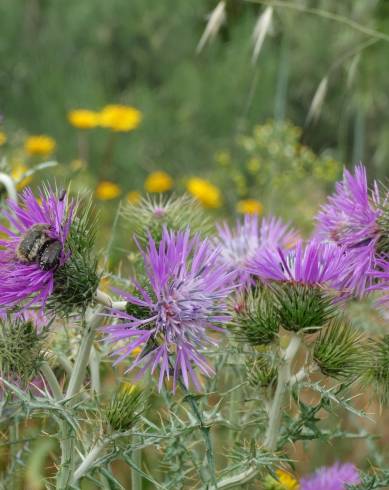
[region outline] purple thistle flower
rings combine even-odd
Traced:
[[[343,180],[337,183],[335,193],[328,198],[328,202],[323,206],[317,216],[317,233],[320,238],[332,241],[345,248],[348,258],[348,265],[345,271],[343,287],[361,297],[373,283],[374,278],[370,273],[375,267],[378,254],[377,248],[381,235],[378,220],[382,213],[380,206],[380,198],[377,183],[374,183],[374,192],[369,192],[365,167],[361,163],[355,167],[354,175],[347,170],[344,171]]]
[[[74,206],[69,204],[64,192],[59,198],[50,188],[41,190],[38,199],[33,195],[32,190],[28,188],[23,191],[20,204],[13,201],[8,201],[8,209],[1,210],[3,217],[7,219],[9,225],[0,225],[0,231],[6,236],[0,239],[0,271],[2,279],[0,286],[0,308],[4,310],[17,306],[26,309],[33,305],[44,305],[54,288],[54,277],[55,269],[65,263],[70,256],[65,250],[65,244],[68,236],[73,215]],[[58,260],[52,267],[48,268],[42,262],[42,255],[47,246],[54,243],[60,243],[60,249]],[[29,256],[23,257],[20,251],[21,244],[31,230],[43,230],[43,238],[31,239],[29,245]],[[22,303],[27,300],[29,301],[23,305]]]
[[[286,252],[278,248],[277,251],[269,250],[263,252],[249,263],[249,272],[263,280],[269,280],[298,283],[309,285],[330,285],[335,287],[342,275],[345,262],[345,258],[343,250],[334,244],[311,241],[304,245],[302,241],[299,241],[294,249]]]
[[[220,261],[230,270],[235,272],[238,282],[243,285],[250,283],[250,274],[247,269],[248,264],[252,259],[263,251],[269,249],[275,250],[278,247],[285,249],[289,248],[295,244],[297,240],[297,233],[281,220],[275,217],[263,218],[260,224],[256,215],[245,215],[243,221],[237,221],[235,228],[231,229],[226,223],[218,226],[218,234],[216,242],[220,252]]]
[[[352,463],[341,464],[337,462],[332,467],[323,467],[319,469],[312,475],[306,478],[302,478],[300,481],[300,490],[346,490],[346,484],[357,484],[361,482],[357,468]]]
[[[119,321],[105,328],[108,335],[107,341],[122,344],[112,353],[118,356],[116,363],[128,358],[137,347],[142,349],[128,370],[141,367],[138,378],[149,368],[152,374],[158,367],[159,371],[158,390],[162,389],[163,379],[173,373],[173,390],[175,391],[179,377],[187,388],[191,379],[197,389],[201,387],[193,367],[196,366],[204,375],[211,376],[213,371],[200,351],[218,343],[209,335],[213,331],[223,331],[220,325],[227,323],[230,319],[225,301],[232,290],[230,274],[218,260],[219,251],[214,249],[207,240],[202,241],[198,235],[191,239],[189,230],[182,232],[169,232],[165,227],[159,247],[149,235],[147,251],[141,249],[148,279],[148,286],[142,287],[135,282],[136,295],[120,292],[121,296],[132,306],[135,314],[113,310],[109,313]]]

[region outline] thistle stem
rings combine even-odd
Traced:
[[[206,454],[208,467],[212,483],[216,487],[216,477],[214,456],[213,451],[212,442],[210,434],[210,427],[206,426],[204,423],[203,417],[200,408],[197,403],[197,401],[193,398],[184,384],[181,380],[179,382],[182,389],[186,395],[186,400],[192,408],[193,413],[197,419],[199,423],[200,429],[203,435],[204,442],[206,450]]]
[[[100,355],[98,351],[92,345],[90,356],[89,364],[91,376],[91,386],[92,392],[96,394],[96,395],[100,395],[101,390],[100,371]]]
[[[79,392],[84,381],[87,367],[90,356],[96,329],[100,323],[102,318],[99,314],[102,309],[97,309],[95,314],[85,326],[79,350],[69,382],[66,394],[66,398],[70,398]]]
[[[48,385],[51,390],[52,394],[56,400],[61,400],[63,397],[62,389],[61,388],[56,377],[51,368],[47,362],[43,362],[40,368],[42,374]]]
[[[132,467],[131,476],[131,489],[134,490],[142,490],[142,476],[133,468]],[[142,461],[142,451],[141,449],[137,449],[133,451],[132,456],[133,461],[136,466],[140,469],[141,469]]]
[[[284,401],[284,396],[288,388],[289,382],[291,378],[290,373],[291,366],[301,344],[301,339],[297,334],[293,334],[291,339],[287,348],[283,353],[282,360],[282,364],[279,370],[277,384],[276,392],[270,407],[269,414],[269,424],[265,439],[264,447],[272,451],[276,450],[280,429],[282,413],[282,405]],[[255,465],[235,475],[222,479],[213,486],[207,488],[207,490],[223,490],[236,487],[241,488],[242,484],[249,483],[259,472],[260,468]]]
[[[81,477],[85,475],[100,455],[103,450],[110,441],[107,439],[96,444],[92,449],[87,455],[79,466],[74,473],[72,480],[73,484],[77,482]]]
[[[85,379],[86,370],[89,360],[96,329],[101,320],[99,308],[85,326],[80,346],[71,376],[66,394],[66,398],[71,398],[79,392]],[[69,488],[70,481],[72,480],[74,472],[74,435],[72,429],[64,422],[60,422],[60,429],[59,433],[61,449],[61,459],[60,466],[57,477],[57,482],[56,486],[57,490],[63,490]]]
[[[287,348],[284,352],[281,365],[278,372],[277,386],[270,410],[269,419],[269,423],[265,439],[264,446],[273,452],[276,448],[280,430],[282,415],[282,407],[290,378],[290,372],[292,363],[299,348],[301,343],[301,338],[294,333]]]

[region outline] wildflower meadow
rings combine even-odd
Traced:
[[[94,3],[89,0],[63,5],[33,0],[20,4],[8,0],[0,8],[0,53],[5,56],[0,68],[0,302],[0,490],[193,490],[360,490],[389,489],[389,207],[385,65],[389,46],[389,12],[384,1],[217,1],[182,2],[175,0]]]

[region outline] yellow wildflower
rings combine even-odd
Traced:
[[[247,200],[242,200],[237,202],[237,208],[236,208],[238,213],[247,214],[261,214],[263,210],[263,206],[262,203],[254,199],[245,199]]]
[[[54,139],[49,136],[45,135],[38,135],[34,136],[29,136],[25,142],[25,149],[26,153],[32,156],[47,156],[53,153],[56,147],[56,143]]]
[[[201,178],[193,177],[187,183],[187,190],[205,207],[210,208],[216,208],[220,207],[222,202],[220,190],[215,186],[211,183]]]
[[[4,132],[0,132],[0,146],[4,145],[7,141],[7,137],[5,133]]]
[[[299,484],[297,480],[290,474],[283,469],[276,470],[277,479],[271,475],[267,475],[263,482],[262,481],[264,490],[299,490]]]
[[[81,129],[91,129],[96,127],[99,123],[99,113],[90,110],[84,109],[76,109],[68,112],[68,119],[71,125],[76,128]]]
[[[103,201],[107,200],[111,200],[116,198],[120,195],[121,191],[120,187],[116,184],[112,182],[108,181],[101,181],[98,185],[96,189],[96,198]]]
[[[138,191],[129,191],[127,195],[127,201],[131,204],[136,204],[140,201],[141,197],[141,193]]]
[[[28,185],[31,181],[32,180],[32,176],[31,175],[27,177],[22,179],[23,175],[28,171],[28,169],[25,165],[21,163],[17,163],[12,169],[11,172],[11,176],[17,185],[17,187],[19,190],[23,188]]]
[[[286,490],[298,490],[299,486],[299,484],[297,480],[289,473],[284,470],[280,469],[276,469],[276,474],[278,478],[280,483],[284,488]]]
[[[140,124],[142,117],[142,113],[138,110],[132,107],[123,105],[107,105],[102,110],[99,116],[100,126],[110,129],[117,132],[127,132],[136,129]]]
[[[168,191],[172,189],[173,185],[173,180],[170,175],[163,171],[155,171],[148,175],[145,181],[144,186],[146,191],[150,193],[160,193]]]

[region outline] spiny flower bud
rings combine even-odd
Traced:
[[[385,335],[381,339],[371,342],[371,353],[372,367],[368,370],[366,378],[367,382],[373,384],[378,395],[382,403],[385,404],[389,403],[389,335]]]
[[[322,373],[333,378],[345,378],[360,375],[362,371],[367,365],[367,359],[364,354],[362,342],[363,336],[359,334],[351,324],[342,318],[336,318],[331,321],[329,326],[324,330],[320,334],[314,345],[313,354],[313,358],[318,365]]]
[[[87,202],[78,201],[75,211],[75,215],[70,227],[66,245],[67,252],[70,258],[64,265],[56,270],[54,278],[54,291],[48,302],[48,306],[58,312],[69,314],[75,310],[84,311],[93,300],[100,280],[100,276],[97,271],[97,259],[93,251],[96,229],[97,228],[96,219],[91,217],[91,201]]]
[[[130,226],[134,233],[141,242],[147,242],[149,235],[157,242],[161,240],[164,227],[174,231],[185,230],[189,225],[193,234],[199,233],[204,235],[211,230],[211,226],[210,221],[197,201],[187,195],[179,197],[165,197],[161,195],[157,198],[148,197],[142,198],[140,202],[127,204],[122,211],[123,215],[128,221]]]
[[[0,320],[0,372],[3,377],[19,381],[24,384],[38,374],[41,364],[44,359],[44,343],[47,331],[44,329],[39,333],[32,320],[27,320],[23,317],[13,320],[9,318],[5,320]]]
[[[258,354],[249,359],[246,363],[246,369],[247,379],[250,385],[254,387],[261,387],[265,388],[270,387],[275,387],[277,379],[277,369],[275,355],[270,351],[263,347],[258,353]]]
[[[279,328],[279,318],[277,310],[275,307],[274,300],[265,288],[256,288],[254,291],[250,289],[239,296],[234,308],[235,312],[232,324],[232,328],[235,334],[235,338],[239,341],[247,342],[255,346],[268,344],[274,341],[277,335]]]
[[[280,323],[284,329],[297,332],[302,330],[306,333],[312,333],[327,323],[336,313],[336,309],[333,304],[333,298],[325,292],[322,288],[318,286],[296,283],[275,283],[271,285],[275,299],[278,304],[278,311]]]
[[[139,419],[141,415],[145,410],[147,405],[146,400],[145,393],[140,390],[137,386],[129,384],[124,384],[118,388],[105,410],[105,417],[110,426],[113,431],[122,432],[126,431],[132,428]]]

